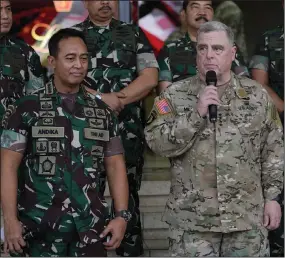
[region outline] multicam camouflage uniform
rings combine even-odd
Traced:
[[[27,94],[29,94],[35,90],[39,88],[44,86],[43,74],[43,70],[40,61],[39,57],[33,49],[21,40],[16,38],[12,38],[8,36],[0,37],[0,94],[1,98],[0,103],[0,121],[5,113],[6,108],[16,100]]]
[[[172,84],[156,100],[145,130],[146,140],[150,148],[156,153],[162,156],[169,157],[171,161],[172,183],[164,219],[170,225],[171,235],[170,249],[173,256],[218,256],[221,242],[223,237],[220,255],[229,256],[268,256],[267,231],[263,226],[263,209],[265,201],[274,199],[281,191],[283,180],[284,151],[282,137],[282,126],[275,107],[269,98],[266,92],[258,83],[243,76],[237,76],[232,73],[232,78],[229,84],[218,88],[221,104],[218,108],[218,119],[215,126],[206,119],[199,117],[196,106],[200,90],[205,89],[205,83],[200,81],[198,75]]]
[[[139,72],[146,68],[158,67],[152,48],[143,33],[137,26],[129,24],[113,19],[107,27],[97,27],[87,18],[84,22],[74,27],[84,31],[87,42],[88,50],[91,56],[91,63],[89,67],[88,77],[95,81],[96,89],[103,93],[118,92],[129,85],[133,81],[137,78]],[[129,200],[129,209],[132,213],[132,218],[128,225],[125,237],[120,247],[117,251],[117,255],[128,256],[140,256],[143,252],[138,191],[140,187],[142,172],[144,143],[143,126],[142,103],[139,101],[126,105],[118,116],[120,131],[125,151],[125,155],[130,193]]]
[[[25,150],[23,159],[19,169],[24,179],[24,188],[19,196],[18,207],[19,218],[25,229],[25,238],[28,242],[28,247],[26,251],[31,256],[106,256],[106,252],[99,237],[107,222],[108,216],[108,208],[101,191],[99,182],[101,177],[105,176],[104,165],[104,157],[123,153],[123,147],[113,150],[110,146],[119,140],[117,120],[105,103],[96,99],[81,86],[79,92],[74,96],[72,112],[69,102],[63,99],[63,95],[57,92],[51,80],[45,87],[37,93],[24,97],[17,101],[17,105],[11,105],[7,110],[7,119],[2,121],[3,131],[1,138],[1,147],[16,151]]]
[[[264,33],[262,37],[261,42],[257,45],[255,53],[249,65],[249,69],[259,69],[264,71],[268,73],[269,81],[269,85],[278,95],[284,101],[284,27],[280,26],[275,29]],[[276,230],[269,232],[270,248],[271,256],[277,256],[284,257],[284,193],[284,189],[283,192],[279,197],[279,202],[281,205],[282,213],[282,217],[280,227]],[[283,121],[284,117],[284,113],[280,117]]]
[[[187,77],[196,75],[197,71],[196,62],[196,42],[191,41],[188,33],[185,33],[184,37],[182,37],[176,41],[172,42],[166,43],[162,49],[159,53],[158,58],[158,62],[160,70],[159,75],[159,81],[163,81],[174,82],[187,78]],[[238,75],[250,76],[238,49],[235,59],[232,64],[232,70]]]

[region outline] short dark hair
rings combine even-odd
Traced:
[[[191,0],[184,0],[183,3],[182,7],[184,11],[185,10],[186,11],[188,5],[190,1]]]
[[[54,34],[52,36],[49,40],[48,45],[49,53],[50,55],[55,57],[58,55],[59,49],[59,43],[61,40],[73,37],[81,38],[86,45],[86,40],[84,34],[80,31],[76,29],[70,28],[63,28],[65,29],[61,29]]]
[[[187,11],[186,10],[188,5],[191,0],[183,0],[183,2],[182,6],[183,10]],[[214,2],[213,0],[212,3]]]

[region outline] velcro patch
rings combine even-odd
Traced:
[[[167,99],[162,99],[160,100],[155,103],[155,107],[158,113],[158,114],[163,115],[171,113],[172,111],[171,107]]]

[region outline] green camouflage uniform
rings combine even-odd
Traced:
[[[234,256],[268,256],[267,231],[263,226],[264,200],[271,200],[280,194],[283,183],[284,150],[282,136],[282,126],[275,107],[265,90],[258,83],[243,76],[237,76],[232,73],[231,81],[222,91],[218,88],[221,104],[218,108],[218,118],[215,126],[206,119],[200,117],[196,109],[199,92],[206,87],[205,83],[201,82],[198,75],[172,84],[156,100],[145,130],[146,140],[150,148],[159,155],[170,158],[172,178],[171,188],[164,219],[170,225],[171,235],[170,250],[174,256],[218,256],[222,239],[221,254],[229,257]]]
[[[88,77],[95,82],[96,89],[103,93],[118,92],[126,87],[137,78],[139,72],[146,68],[158,67],[153,51],[147,39],[139,27],[113,19],[107,27],[97,27],[87,18],[84,22],[74,26],[76,28],[84,31],[87,42],[88,50],[91,56],[91,63],[89,66]],[[144,144],[143,125],[142,102],[138,101],[125,106],[118,116],[120,132],[125,152],[125,156],[128,176],[130,194],[129,199],[129,208],[132,213],[132,219],[128,224],[126,234],[119,249],[117,251],[117,255],[128,256],[140,256],[143,252],[138,191],[140,187],[142,173]]]
[[[259,44],[257,46],[253,57],[249,65],[249,69],[259,69],[264,71],[268,73],[269,81],[269,85],[278,95],[284,101],[284,27],[280,26],[275,29],[264,33]],[[276,230],[269,232],[270,248],[271,252],[271,256],[277,256],[284,257],[284,193],[284,189],[283,192],[280,196],[279,201],[281,205],[282,213],[282,217],[280,227]],[[284,112],[280,117],[284,123]]]
[[[43,70],[40,61],[39,57],[33,49],[21,40],[16,38],[12,38],[8,36],[0,37],[0,94],[1,98],[0,103],[0,120],[5,112],[6,108],[16,100],[20,98],[25,95],[29,94],[38,89],[44,86],[43,74]]]
[[[159,53],[158,56],[158,62],[160,71],[159,74],[159,81],[163,81],[174,82],[187,78],[187,77],[196,75],[197,71],[196,62],[196,42],[191,41],[188,33],[185,33],[184,37],[182,37],[176,41],[172,42],[166,43]],[[235,59],[232,64],[232,70],[235,74],[240,75],[249,76],[248,70],[244,63],[243,59],[238,49]]]
[[[185,32],[182,31],[180,27],[179,29],[176,30],[169,35],[165,42],[165,44],[167,44],[171,42],[176,41],[185,35]]]
[[[1,147],[16,151],[24,150],[24,156],[19,169],[24,181],[24,187],[21,191],[18,202],[19,219],[23,224],[26,232],[24,237],[28,242],[27,254],[34,256],[106,256],[106,252],[98,235],[103,231],[108,219],[108,208],[101,191],[99,182],[101,177],[105,176],[104,163],[104,157],[123,153],[123,148],[116,150],[108,149],[108,144],[112,145],[114,141],[119,139],[117,119],[105,103],[97,99],[92,95],[86,92],[84,87],[80,86],[80,90],[74,97],[73,110],[71,111],[61,95],[56,90],[51,79],[46,87],[31,95],[23,97],[7,109],[7,118],[2,121],[3,131],[1,137]]]

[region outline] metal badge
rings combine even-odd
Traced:
[[[103,141],[109,141],[109,131],[105,130],[102,130],[90,128],[84,128],[84,137],[87,139]]]
[[[98,146],[94,145],[95,146],[92,146],[91,154],[92,156],[101,157],[103,156],[103,148],[102,146]]]
[[[53,105],[52,101],[41,101],[40,104],[40,109],[45,110],[52,110],[53,109]]]
[[[41,117],[45,117],[50,118],[51,117],[55,117],[55,111],[39,111],[39,116]]]
[[[85,107],[83,108],[85,117],[95,117],[95,113],[94,108]]]
[[[45,90],[46,94],[50,95],[54,93],[54,87],[52,81],[49,81],[46,85]]]
[[[59,153],[60,151],[60,141],[49,141],[48,144],[48,149],[49,153]]]
[[[96,113],[96,117],[101,118],[106,118],[106,114],[104,109],[97,109],[96,107],[95,111]]]
[[[33,126],[32,129],[32,137],[35,138],[63,138],[64,136],[64,127],[57,127],[39,126]]]
[[[42,101],[50,101],[53,100],[49,97],[46,97],[48,96],[44,93],[40,93],[39,96],[39,100]]]
[[[92,168],[94,169],[98,169],[98,162],[97,158],[93,158],[93,163]]]
[[[56,157],[52,156],[40,156],[39,159],[39,169],[38,174],[41,175],[45,175],[50,176],[55,175],[56,163]]]
[[[104,120],[102,119],[98,119],[90,118],[88,121],[90,127],[95,128],[102,129],[106,129],[106,127],[104,123]]]
[[[47,145],[47,141],[37,141],[36,144],[36,154],[40,154],[47,153],[48,148]]]
[[[95,100],[87,100],[87,105],[90,107],[97,107],[98,106]]]
[[[43,118],[42,120],[42,124],[45,125],[53,125],[54,123],[54,119],[52,118]]]

